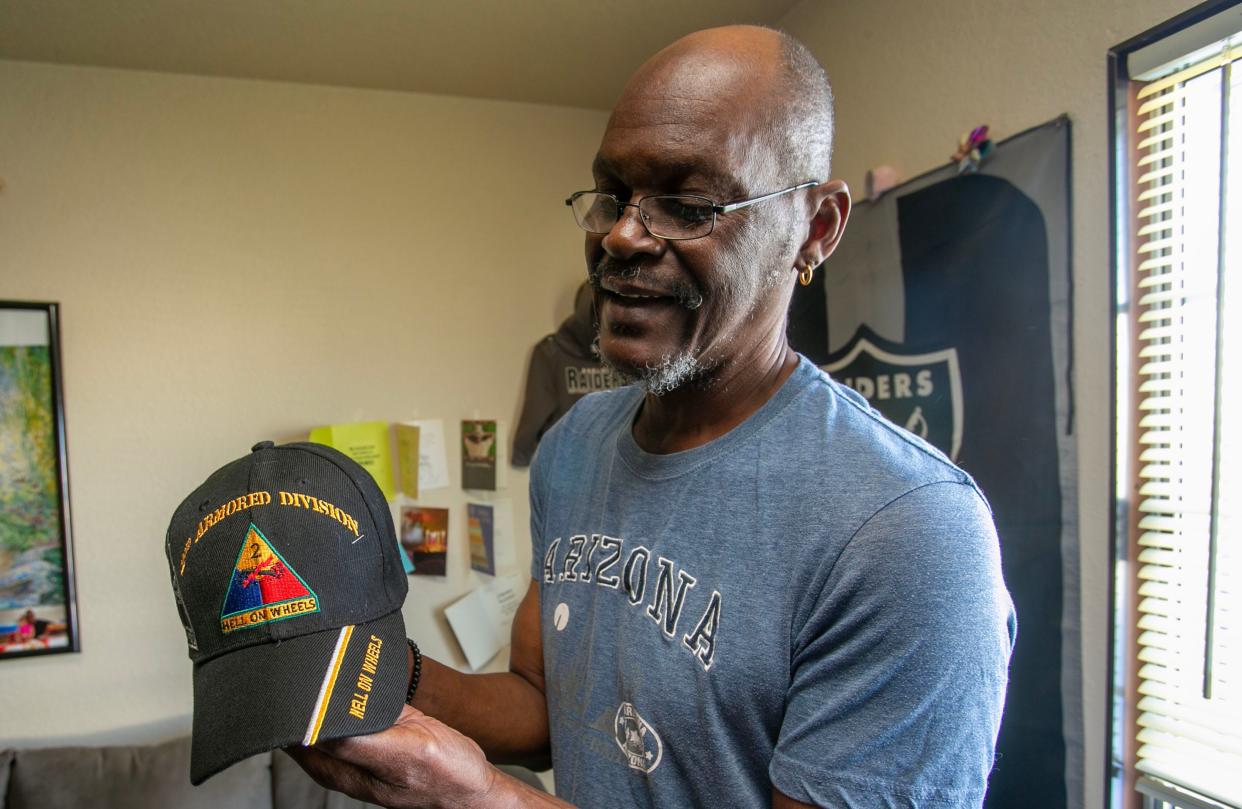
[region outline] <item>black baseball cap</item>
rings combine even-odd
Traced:
[[[170,524],[165,545],[174,593],[193,662],[193,723],[190,780],[195,785],[246,757],[276,748],[372,733],[391,726],[399,715],[407,686],[407,657],[402,607],[408,587],[387,502],[370,474],[350,458],[327,446],[309,443],[274,444],[268,441],[254,445],[250,454],[219,468],[176,509]]]

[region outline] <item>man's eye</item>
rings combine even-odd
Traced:
[[[693,201],[672,199],[665,207],[668,213],[683,221],[690,223],[701,223],[709,220],[712,215],[712,208],[708,205]]]

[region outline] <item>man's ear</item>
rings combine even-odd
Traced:
[[[800,263],[815,268],[834,252],[844,231],[852,205],[849,189],[844,180],[833,180],[811,189],[810,202],[817,207],[811,220],[807,238],[799,250]]]

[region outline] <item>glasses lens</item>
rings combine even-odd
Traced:
[[[606,194],[595,192],[581,192],[572,196],[572,202],[571,206],[578,225],[586,231],[599,234],[608,233],[617,221],[618,204],[616,199]]]
[[[695,238],[707,235],[712,231],[714,223],[713,201],[703,197],[683,195],[660,195],[647,197],[640,201],[640,211],[650,231],[655,235],[663,238],[680,239]]]

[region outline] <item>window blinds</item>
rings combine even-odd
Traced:
[[[1135,315],[1137,320],[1138,518],[1138,693],[1137,768],[1142,772],[1242,808],[1242,266],[1242,118],[1230,114],[1242,92],[1242,48],[1226,48],[1205,61],[1142,87],[1137,96]]]

